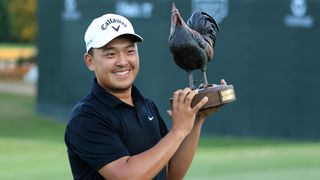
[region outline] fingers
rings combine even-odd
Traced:
[[[192,105],[191,104],[191,103],[195,95],[198,94],[198,90],[192,90],[194,91],[190,91],[188,95],[187,95],[185,99],[185,103]]]
[[[179,97],[179,101],[180,99],[181,103],[185,103],[189,101],[187,101],[188,99],[188,95],[191,94],[189,93],[193,91],[191,89],[187,87],[188,88],[185,88],[182,92]]]
[[[204,96],[206,97],[203,97],[201,101],[196,105],[193,107],[194,111],[197,112],[207,103],[208,99],[208,97]]]
[[[172,107],[174,108],[175,107],[179,104],[183,104],[187,105],[191,107],[191,103],[193,98],[198,92],[197,90],[192,90],[188,87],[183,90],[178,90],[174,92],[173,97]]]
[[[221,84],[226,85],[227,85],[226,81],[223,79],[221,79]]]
[[[173,95],[172,106],[172,108],[175,108],[177,106],[180,94],[182,91],[180,88],[179,90],[175,91]]]
[[[167,110],[167,113],[171,119],[172,116],[172,111],[171,110]]]
[[[220,106],[218,107],[210,107],[205,109],[199,110],[197,116],[198,120],[203,120],[210,115],[218,111]]]

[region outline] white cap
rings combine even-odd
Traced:
[[[87,29],[84,38],[86,44],[86,48],[87,52],[92,48],[98,48],[102,47],[117,37],[121,36],[122,35],[132,35],[132,36],[137,42],[141,42],[143,40],[142,37],[135,33],[132,25],[128,19],[122,16],[115,14],[106,14],[93,20]]]

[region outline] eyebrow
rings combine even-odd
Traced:
[[[116,49],[118,47],[110,46],[112,47],[108,46],[105,46],[101,48],[104,52],[105,51]],[[135,47],[135,43],[131,43],[127,45],[122,48],[126,48],[124,49],[129,48]]]

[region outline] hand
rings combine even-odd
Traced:
[[[220,110],[223,105],[219,105],[221,106],[217,106],[204,109],[200,110],[199,111],[197,115],[196,116],[196,121],[201,121],[205,120],[205,118],[209,116],[210,115],[211,115]]]
[[[196,105],[192,108],[191,106],[191,102],[193,98],[198,92],[197,90],[191,90],[190,88],[186,88],[183,90],[178,90],[174,92],[173,97],[172,106],[172,110],[170,111],[169,109],[168,113],[172,120],[172,130],[177,131],[178,131],[184,135],[188,135],[191,131],[193,127],[195,119],[195,117],[201,107],[208,101],[208,97],[205,97]]]
[[[214,113],[218,111],[223,105],[219,105],[221,106],[212,107],[200,110],[199,111],[196,117],[196,120],[199,121],[204,121],[205,118]],[[226,81],[223,78],[220,83],[223,85],[227,85]]]

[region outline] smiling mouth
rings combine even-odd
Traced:
[[[124,71],[120,71],[114,72],[112,73],[116,76],[127,76],[129,74],[130,70],[126,70]]]

